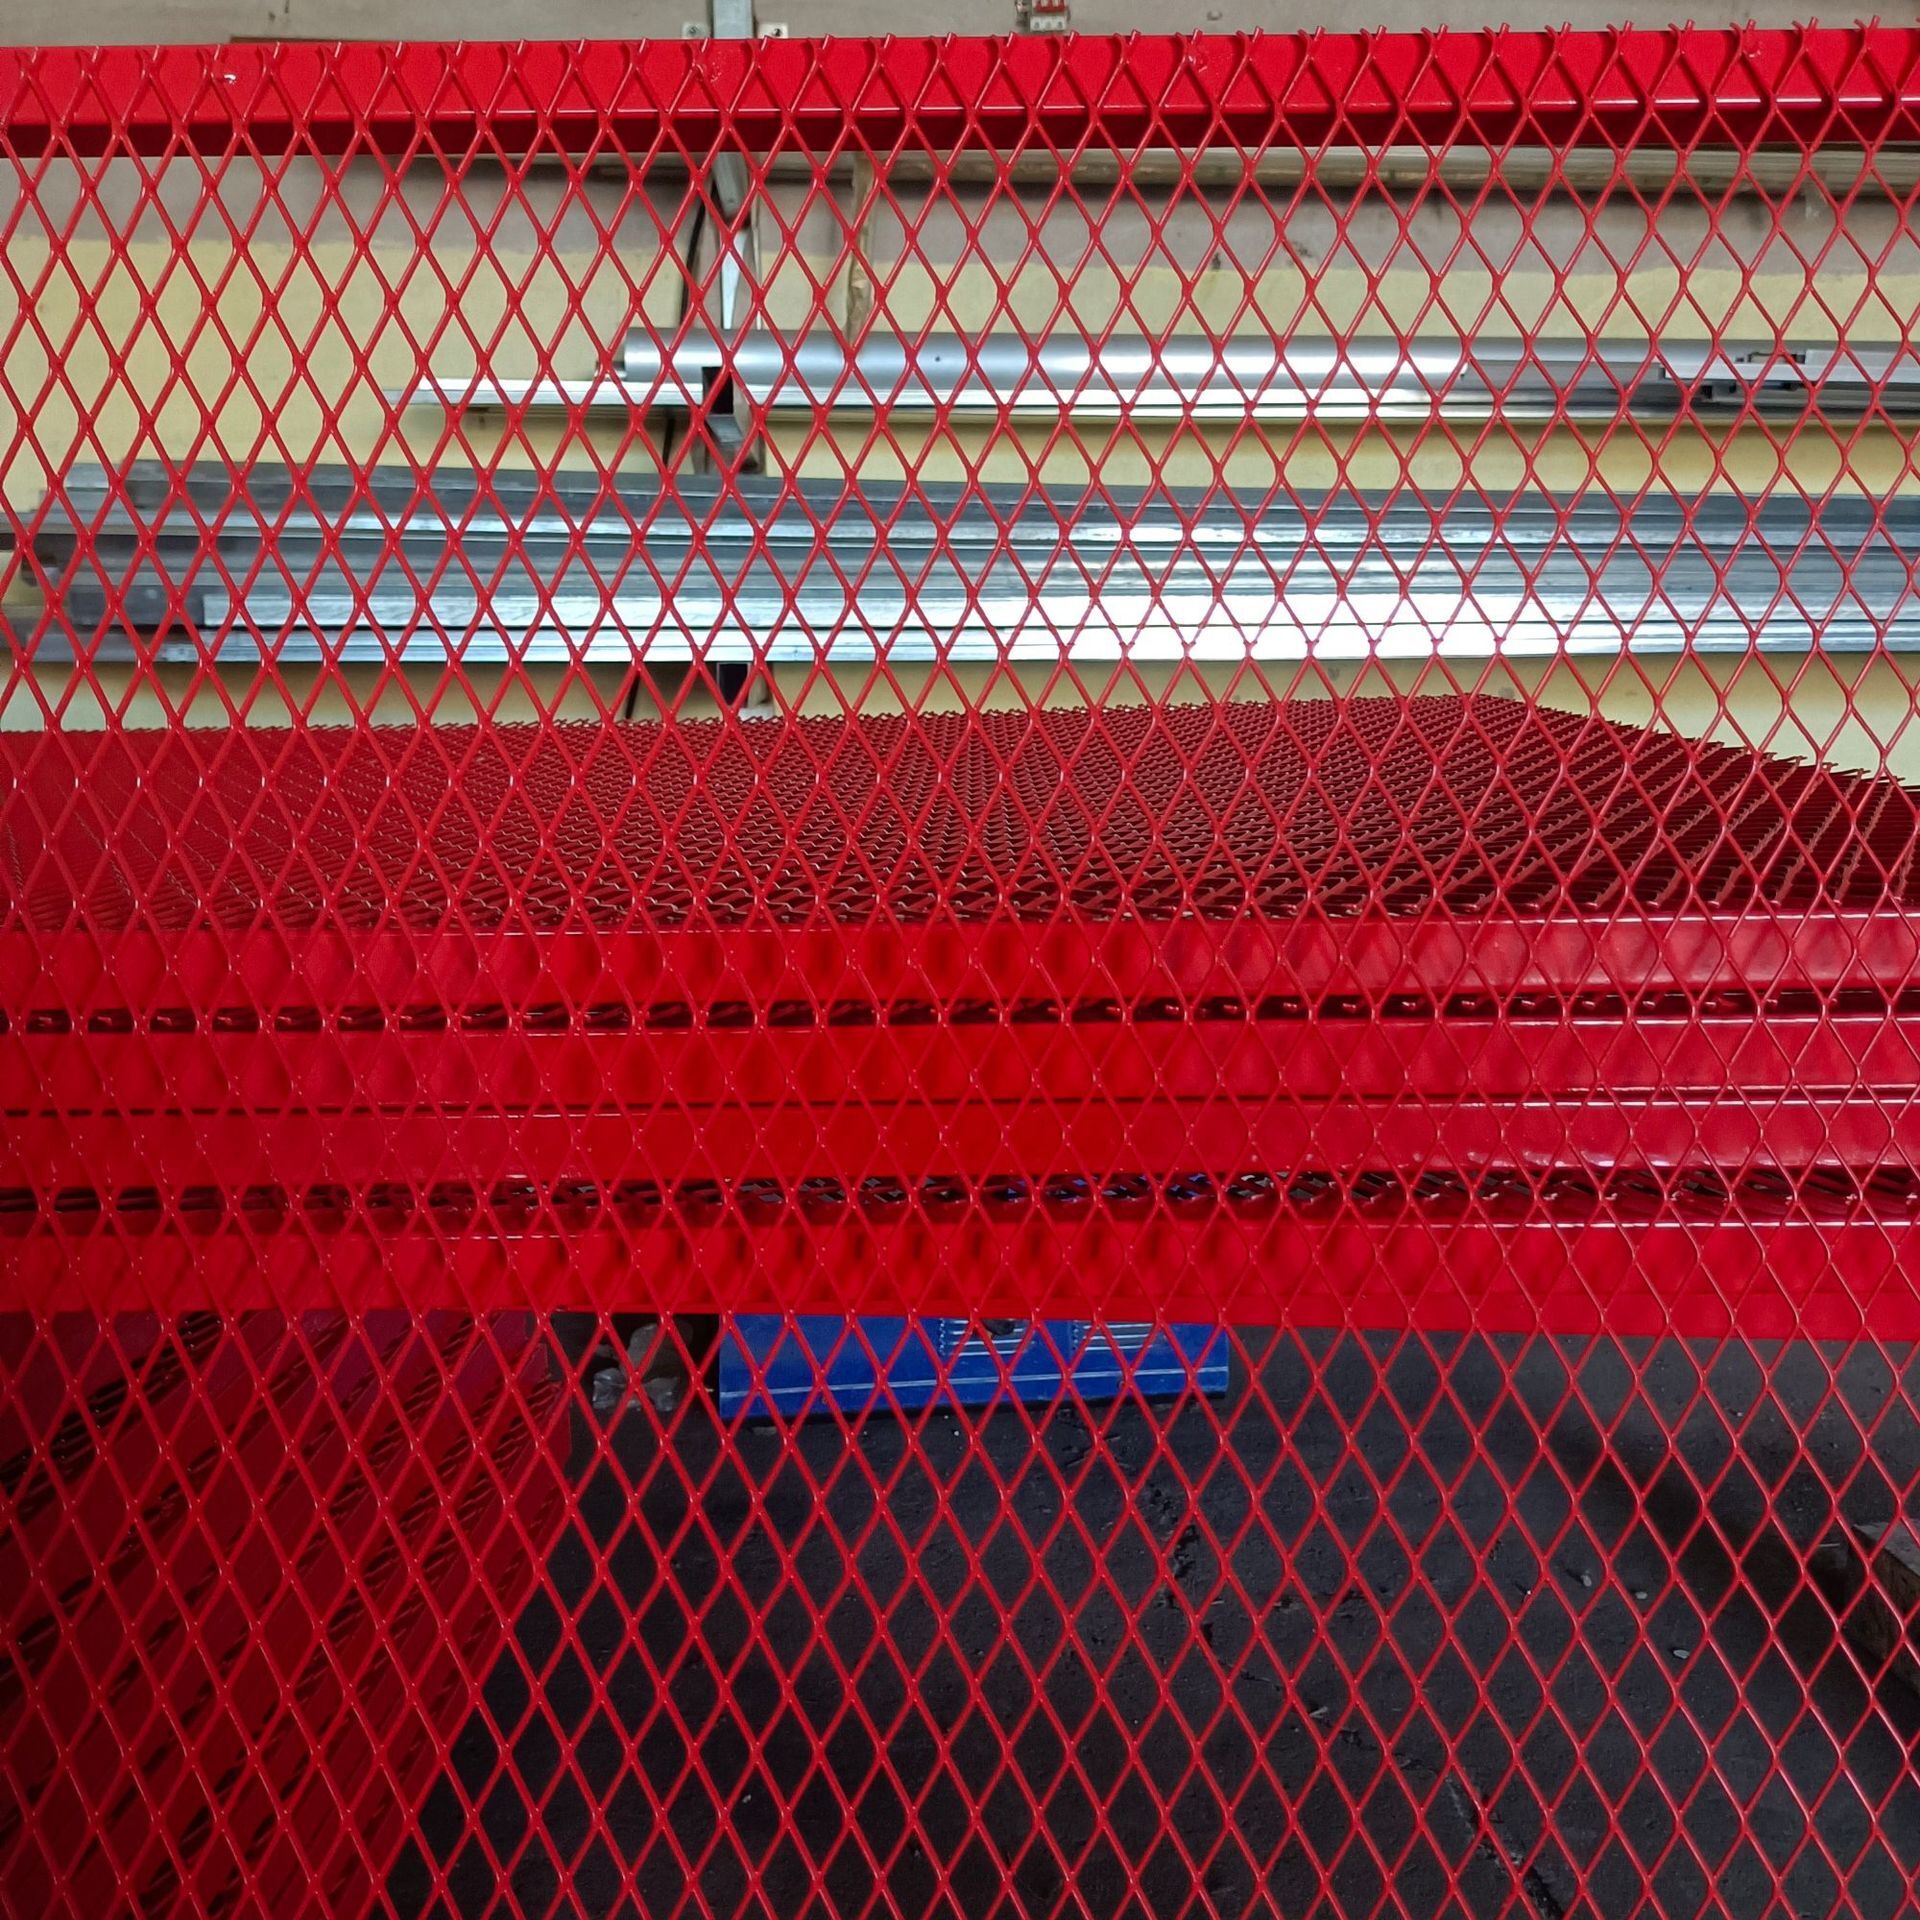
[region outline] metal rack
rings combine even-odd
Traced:
[[[120,475],[77,469],[44,506],[33,551],[55,613],[31,643],[39,658],[280,660],[769,662],[1323,659],[1920,649],[1920,496],[1705,496],[1459,492],[1452,498],[1383,493],[1030,487],[629,474],[315,469],[308,472],[144,467]]]

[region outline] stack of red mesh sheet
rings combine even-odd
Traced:
[[[1490,697],[1168,706],[801,722],[20,736],[9,748],[6,1074],[37,1097],[10,1132],[0,1179],[20,1283],[56,1295],[81,1257],[103,1308],[169,1303],[215,1270],[246,1306],[352,1285],[361,1300],[615,1305],[637,1261],[681,1305],[779,1308],[797,1285],[821,1305],[921,1308],[932,1273],[976,1307],[1103,1309],[1142,1259],[1167,1276],[1161,1311],[1318,1324],[1355,1310],[1441,1327],[1820,1335],[1920,1327],[1903,1257],[1920,1188],[1908,1102],[1915,1080],[1916,803],[1904,788]],[[1874,1265],[1831,1278],[1841,1240]]]
[[[783,1916],[1897,1914],[1920,1907],[1920,1701],[1907,1615],[1920,1584],[1920,917],[1909,656],[1920,35],[1871,30],[0,51],[0,1912]],[[1086,1352],[1167,1351],[1178,1327],[1224,1364],[1207,1390],[1078,1372]],[[890,1353],[931,1315],[978,1403],[888,1392]],[[784,1328],[781,1418],[723,1408],[712,1367]],[[875,1391],[833,1390],[835,1326]]]

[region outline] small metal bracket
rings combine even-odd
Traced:
[[[769,22],[751,25],[742,33],[727,32],[705,20],[689,19],[682,23],[681,38],[688,40],[703,40],[713,38],[737,38],[786,39],[792,36],[790,26],[785,22]]]
[[[1015,0],[1015,15],[1016,31],[1023,34],[1059,34],[1071,31],[1070,0]]]
[[[1790,399],[1805,400],[1808,396],[1804,355],[1755,351],[1726,357],[1718,369],[1710,365],[1694,392],[1695,404],[1704,407],[1736,407],[1751,402],[1756,405]]]

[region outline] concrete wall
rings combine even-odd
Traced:
[[[706,17],[699,0],[547,0],[535,10],[519,0],[170,0],[162,7],[136,0],[72,0],[57,9],[40,0],[0,0],[0,38],[19,44],[223,41],[230,38],[385,39],[481,39],[678,37],[686,20]],[[1165,0],[1148,8],[1137,0],[1072,0],[1072,25],[1085,32],[1351,29],[1358,26],[1405,27],[1491,25],[1488,7],[1457,0],[1379,0],[1358,11],[1335,0]],[[910,7],[893,0],[759,0],[758,19],[798,36],[1000,32],[1014,29],[1014,0],[931,0]],[[1514,24],[1601,27],[1619,24],[1623,9],[1613,0],[1562,0],[1546,13],[1517,16]],[[1725,19],[1787,26],[1806,15],[1783,0],[1759,0]]]

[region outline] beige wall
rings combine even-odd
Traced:
[[[195,166],[173,165],[150,192],[125,162],[90,183],[57,166],[29,186],[0,178],[9,267],[33,307],[0,363],[0,489],[22,504],[68,465],[198,449],[233,459],[433,462],[453,458],[656,464],[652,443],[630,423],[598,423],[563,443],[558,427],[539,423],[506,441],[486,415],[450,424],[437,409],[395,404],[423,374],[586,377],[616,361],[628,326],[672,327],[685,295],[677,258],[684,187],[605,165],[472,169],[452,193],[439,169],[356,164],[335,178],[299,161],[268,186],[258,168],[227,167],[214,208]],[[1827,195],[1738,196],[1716,221],[1694,189],[1669,193],[1658,217],[1620,197],[1599,207],[1537,187],[1483,190],[1470,215],[1409,196],[1300,195],[1282,187],[1180,195],[1089,182],[1065,196],[966,185],[938,194],[907,180],[872,207],[850,180],[767,179],[758,206],[764,317],[788,333],[844,326],[849,226],[856,228],[878,328],[1098,336],[1107,329],[1572,337],[1901,341],[1920,310],[1920,237],[1884,195],[1852,205],[1841,233]],[[1236,484],[1390,483],[1407,471],[1424,487],[1457,484],[1468,444],[1475,480],[1490,486],[1760,486],[1778,476],[1776,439],[1678,428],[1591,436],[1489,426],[1428,435],[1287,430],[1167,433],[1091,426],[1045,452],[1045,478],[1204,482],[1222,465]],[[840,442],[877,478],[910,461],[927,477],[1027,477],[1039,435],[962,431],[933,441],[896,423],[886,437],[844,424]],[[1794,438],[1788,464],[1803,484],[1883,491],[1913,486],[1912,447],[1876,431],[1839,437],[1817,427]],[[791,425],[775,433],[775,460],[832,471],[837,455]],[[32,419],[20,436],[11,396]]]
[[[10,181],[8,270],[31,295],[32,323],[14,334],[0,384],[29,407],[31,431],[0,413],[1,485],[17,509],[71,463],[194,453],[236,460],[658,462],[655,442],[629,422],[565,438],[550,424],[503,442],[498,426],[392,402],[422,371],[587,374],[611,360],[634,318],[670,325],[684,296],[673,247],[684,205],[681,182],[555,161],[518,173],[481,167],[452,195],[438,170],[359,163],[334,177],[298,162],[280,180],[232,166],[213,207],[196,168],[177,165],[150,187],[128,166]],[[761,183],[765,312],[785,328],[844,324],[851,228],[882,326],[1096,330],[1109,326],[1513,333],[1900,339],[1920,309],[1920,241],[1891,198],[1859,195],[1840,230],[1829,194],[1773,190],[1722,199],[1724,181],[1593,204],[1532,183],[1351,200],[1288,189],[1123,192],[1108,172],[1068,194],[964,184],[932,197],[910,177],[869,202],[848,169],[829,184],[781,173]],[[1203,482],[1560,488],[1914,491],[1914,448],[1906,434],[1810,424],[1793,436],[1623,426],[1603,436],[1484,425],[1437,434],[1295,428],[1173,433],[1096,427],[1044,450],[1032,433],[879,434],[844,422],[837,452],[783,427],[770,447],[773,464],[955,478]],[[1920,663],[1769,657],[1765,660],[1427,668],[1424,684],[1439,691],[1460,681],[1797,754],[1920,775],[1911,687]],[[594,717],[620,703],[618,669],[444,676],[202,674],[106,670],[95,687],[48,668],[0,683],[0,725],[205,724],[470,717],[474,710]],[[782,696],[817,710],[898,699],[886,678],[827,686],[782,669]],[[1275,666],[1233,688],[1310,694],[1347,681]],[[1096,665],[1122,695],[1167,683]],[[984,674],[953,683],[990,697]]]
[[[1262,663],[1236,667],[1082,662],[1072,678],[970,664],[939,670],[923,665],[831,679],[790,665],[775,670],[776,692],[755,696],[762,704],[812,714],[1082,704],[1088,697],[1112,701],[1324,698],[1336,693],[1481,693],[1583,712],[1861,771],[1887,770],[1920,785],[1920,656],[1795,655],[1749,659],[1652,657],[1568,662],[1453,662],[1446,666]],[[109,665],[85,680],[44,672],[0,714],[0,726],[93,729],[105,725],[343,725],[364,717],[385,724],[460,724],[475,719],[596,721],[622,713],[631,687],[621,667],[469,668],[463,677],[387,674],[366,665],[323,676],[313,667],[286,667],[274,681],[236,667],[208,677],[174,665],[143,673]],[[657,716],[663,697],[691,716],[715,711],[704,690],[671,677],[638,692],[635,717]]]

